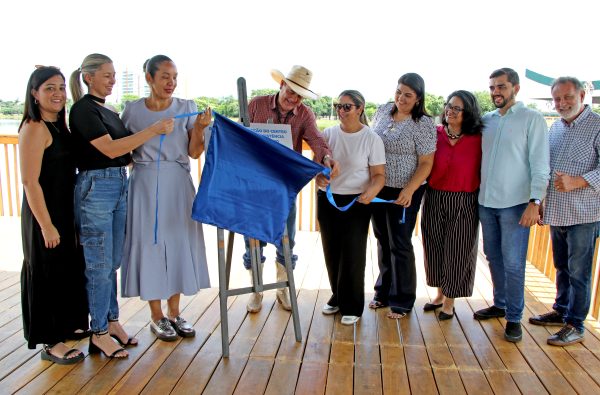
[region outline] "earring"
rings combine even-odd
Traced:
[[[34,102],[36,105],[40,103],[39,102],[37,99],[34,99]]]

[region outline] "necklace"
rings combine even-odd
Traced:
[[[449,127],[446,127],[445,130],[447,135],[449,139],[453,140],[457,140],[458,139],[462,136],[462,132],[459,132],[455,134],[451,132]]]
[[[88,93],[88,94],[85,95],[87,96],[91,99],[99,103],[105,104],[106,100],[105,98],[101,98]]]
[[[45,124],[48,125],[48,124],[52,126],[52,127],[56,132],[60,134],[60,130],[54,125],[54,122],[49,121],[45,121],[44,119]]]

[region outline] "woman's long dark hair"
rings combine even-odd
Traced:
[[[449,103],[452,98],[456,97],[460,98],[463,102],[461,133],[468,135],[480,134],[483,127],[480,108],[475,96],[470,92],[463,90],[458,90],[451,93],[447,98],[446,103]],[[442,117],[442,124],[447,127],[448,126],[444,110]]]
[[[33,90],[38,91],[41,85],[49,79],[57,75],[61,76],[64,83],[66,81],[64,76],[58,68],[50,66],[40,66],[31,75],[27,84],[24,107],[23,117],[18,130],[20,131],[23,125],[30,121],[38,122],[42,121],[41,112],[39,106],[39,104],[34,97],[32,92]],[[64,106],[59,113],[57,121],[60,122],[61,130],[67,130],[66,121],[66,112]]]

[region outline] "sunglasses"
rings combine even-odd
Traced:
[[[357,105],[353,104],[346,103],[342,104],[341,103],[337,103],[333,105],[336,111],[343,109],[344,112],[349,112],[352,108],[353,107],[358,107]]]

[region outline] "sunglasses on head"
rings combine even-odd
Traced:
[[[346,103],[342,104],[341,103],[337,103],[333,105],[336,110],[338,111],[342,109],[343,109],[344,112],[349,112],[352,108],[353,107],[358,107],[357,105],[353,104]]]

